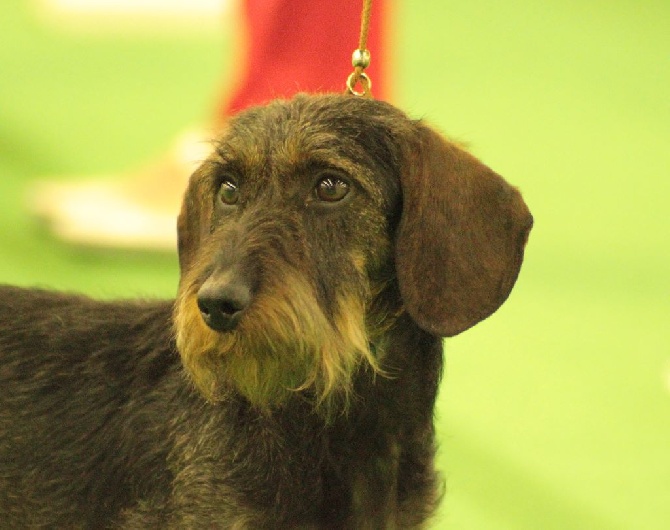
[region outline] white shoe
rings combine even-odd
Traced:
[[[98,179],[79,182],[39,181],[31,188],[28,203],[31,212],[46,222],[48,227],[56,237],[71,243],[88,246],[113,248],[176,251],[176,219],[189,176],[211,151],[211,146],[202,133],[189,132],[179,137],[169,155],[158,163],[132,175],[102,177]]]

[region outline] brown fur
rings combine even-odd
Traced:
[[[518,191],[482,163],[420,121],[413,121],[389,104],[350,96],[301,96],[240,113],[216,142],[213,155],[192,175],[178,222],[181,279],[175,302],[97,302],[83,297],[5,287],[0,291],[0,518],[9,527],[107,528],[384,529],[423,527],[438,504],[442,489],[433,463],[435,450],[433,416],[442,367],[442,337],[458,334],[493,313],[507,298],[519,272],[532,219]]]

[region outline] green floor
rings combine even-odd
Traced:
[[[441,443],[439,464],[447,480],[448,494],[434,527],[460,529],[600,529],[663,530],[670,527],[670,69],[670,4],[663,0],[461,2],[400,0],[396,49],[397,102],[416,116],[424,116],[456,138],[467,141],[478,156],[522,189],[536,219],[520,281],[506,305],[488,321],[446,343],[447,366],[437,418]],[[38,1],[0,3],[0,281],[84,291],[96,296],[172,296],[178,276],[175,256],[81,250],[56,242],[26,214],[23,203],[26,186],[38,177],[107,173],[133,167],[160,150],[182,128],[205,118],[219,86],[232,71],[228,36],[206,31],[149,32],[75,31],[44,22],[32,8]]]

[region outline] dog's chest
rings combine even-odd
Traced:
[[[372,495],[383,495],[381,484],[395,479],[388,451],[377,444],[370,444],[366,440],[375,438],[373,433],[344,432],[309,416],[263,416],[231,407],[221,419],[227,423],[227,428],[204,429],[200,437],[192,438],[188,450],[179,452],[190,457],[180,462],[178,474],[192,479],[182,483],[180,489],[190,491],[189,496],[200,489],[199,504],[203,505],[203,495],[209,497],[209,513],[221,512],[221,519],[226,519],[226,513],[254,512],[260,528],[267,521],[283,522],[276,528],[315,524],[325,521],[346,520]],[[203,480],[211,482],[203,491]]]

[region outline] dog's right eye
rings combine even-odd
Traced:
[[[226,179],[221,183],[218,194],[218,198],[220,202],[226,205],[234,205],[238,202],[239,196],[239,190],[237,185],[233,180]]]
[[[348,182],[336,175],[327,175],[319,180],[315,188],[315,194],[317,199],[322,202],[329,203],[339,202],[346,197],[350,190],[350,186]]]

